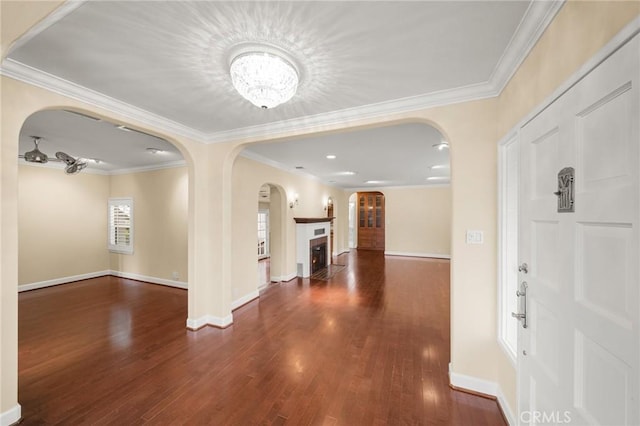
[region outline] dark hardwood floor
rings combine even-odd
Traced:
[[[337,257],[338,263],[348,266],[328,281],[301,279],[267,287],[261,298],[234,311],[234,324],[225,330],[208,327],[195,332],[186,330],[187,291],[112,277],[106,277],[22,293],[19,297],[19,396],[25,424],[65,424],[134,425],[139,424],[242,425],[265,424],[324,425],[505,425],[495,401],[452,390],[448,387],[449,337],[449,261],[384,256],[378,251],[360,251]]]

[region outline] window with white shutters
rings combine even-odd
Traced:
[[[129,254],[133,253],[133,198],[111,198],[109,201],[108,211],[109,239],[109,250],[115,252]]]

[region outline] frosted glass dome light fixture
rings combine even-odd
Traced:
[[[236,90],[246,99],[258,107],[265,109],[273,108],[288,101],[295,95],[299,81],[299,76],[297,70],[292,63],[283,57],[274,53],[257,51],[243,53],[235,57],[230,63],[230,73],[232,82]]]

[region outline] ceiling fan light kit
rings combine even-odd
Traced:
[[[58,151],[55,155],[56,159],[52,159],[52,161],[58,161],[66,163],[65,169],[65,173],[70,174],[76,174],[87,167],[87,160],[80,158],[75,158],[63,152]],[[33,136],[35,147],[32,151],[27,152],[18,158],[22,158],[27,162],[42,164],[46,164],[49,160],[48,156],[39,150],[39,142],[42,138]]]
[[[40,137],[33,137],[34,145],[35,143],[35,148],[31,151],[25,152],[24,157],[25,161],[35,163],[44,164],[48,162],[48,156],[39,150],[39,145]]]

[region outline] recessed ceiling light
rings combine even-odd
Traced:
[[[65,112],[77,115],[78,116],[89,119],[95,121],[103,121],[99,118],[97,118],[80,112],[68,110],[64,110]]]
[[[432,177],[427,177],[427,180],[434,181],[438,180],[441,181],[445,180],[449,180],[449,177],[443,176],[430,176]]]
[[[343,172],[339,172],[338,175],[352,176],[357,174],[357,172],[351,171],[345,171]]]
[[[337,156],[333,154],[330,154],[326,155],[326,158],[329,159],[335,159],[336,157]]]
[[[98,164],[102,163],[102,160],[94,158],[87,158],[86,161],[92,162],[96,164]]]
[[[331,183],[336,183],[336,181],[334,180],[331,180],[327,182]]]
[[[148,152],[153,154],[164,153],[165,151],[161,149],[157,148],[149,147],[150,148],[146,148],[146,149]]]
[[[383,182],[384,181],[376,180],[369,180],[364,183],[369,184],[379,184]]]
[[[448,149],[449,147],[449,143],[446,141],[442,141],[442,142],[432,145],[435,149],[436,148],[441,151],[441,150]]]
[[[301,170],[305,168],[302,166],[295,166],[295,169]]]
[[[440,165],[436,165],[430,166],[430,169],[434,170],[443,169],[448,169],[449,167],[449,165],[447,164],[444,164]]]

